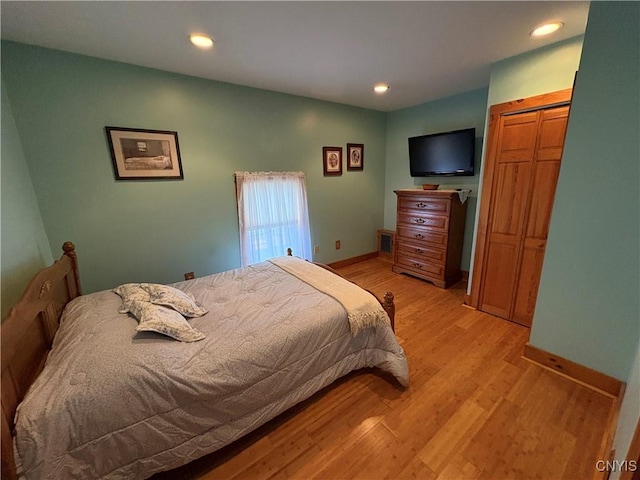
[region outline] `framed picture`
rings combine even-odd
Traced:
[[[323,147],[323,170],[325,176],[338,175],[342,175],[342,147]]]
[[[177,132],[113,127],[105,127],[109,144],[116,180],[143,180],[166,179],[184,179],[180,156]]]
[[[364,167],[364,144],[356,144],[348,143],[347,146],[347,153],[348,157],[347,164],[347,170],[352,171],[362,171]]]

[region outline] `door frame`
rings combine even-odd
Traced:
[[[487,137],[487,149],[484,159],[484,166],[482,180],[482,186],[479,199],[479,211],[475,250],[471,280],[471,288],[468,305],[474,308],[479,308],[481,290],[489,227],[489,219],[495,167],[500,118],[504,116],[545,109],[570,104],[573,88],[572,88],[511,101],[491,106],[489,113],[489,129]]]

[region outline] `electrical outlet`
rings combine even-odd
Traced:
[[[320,249],[319,245],[315,245],[313,251],[314,254],[318,254],[320,253]]]
[[[341,244],[340,240],[336,240],[335,245],[335,249],[338,250],[341,248]]]

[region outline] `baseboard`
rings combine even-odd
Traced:
[[[467,307],[475,309],[475,308],[471,306],[471,296],[468,294],[464,294],[463,301],[464,301],[464,305]]]
[[[619,397],[624,391],[625,383],[615,378],[572,361],[538,348],[528,343],[525,346],[523,356],[524,358],[551,370],[583,385],[601,392],[612,397]]]
[[[613,444],[618,422],[619,415],[626,387],[626,383],[608,375],[541,349],[527,343],[524,349],[523,358],[568,379],[614,399],[613,404],[608,416],[606,430],[603,435],[597,459],[605,462],[611,462],[614,458]],[[595,469],[592,480],[607,480],[611,472],[604,469]]]
[[[461,270],[462,277],[462,281],[464,281],[468,282],[469,276],[469,272],[467,271]]]
[[[626,388],[626,384],[623,382],[618,396],[615,398],[607,420],[607,425],[605,433],[602,440],[597,459],[609,462],[605,465],[611,465],[615,458],[615,450],[613,449],[613,445],[618,424],[618,420]],[[608,469],[596,469],[592,480],[607,480],[612,472]]]
[[[378,257],[378,251],[346,259],[331,263],[327,265],[335,269],[336,269],[348,266]]]

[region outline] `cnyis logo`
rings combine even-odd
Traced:
[[[600,472],[606,472],[604,471],[615,472],[623,472],[625,471],[634,472],[638,470],[638,462],[635,460],[627,460],[621,461],[617,460],[609,461],[600,460],[596,462],[596,470]]]

